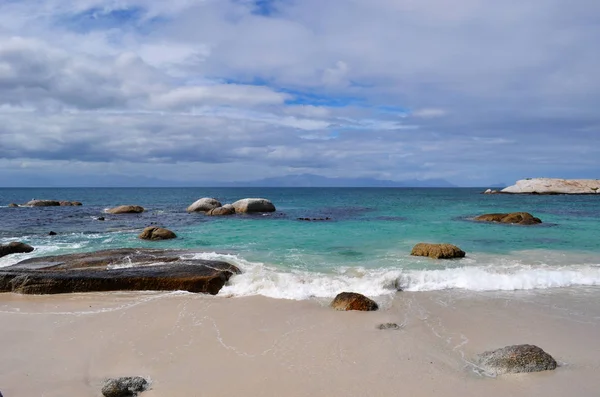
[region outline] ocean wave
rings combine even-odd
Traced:
[[[526,265],[503,258],[497,258],[501,264],[476,265],[439,269],[408,270],[399,268],[390,269],[340,268],[335,272],[327,273],[292,270],[287,271],[262,263],[248,261],[236,255],[226,255],[214,253],[199,253],[194,256],[199,259],[223,260],[234,264],[241,268],[243,273],[232,278],[219,294],[227,296],[244,296],[261,295],[273,298],[299,300],[314,298],[330,298],[343,291],[351,291],[374,297],[383,297],[395,294],[398,290],[413,291],[428,291],[452,289],[459,289],[473,291],[501,291],[542,289],[578,286],[591,286],[600,285],[600,264],[575,264],[567,266]]]

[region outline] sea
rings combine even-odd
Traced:
[[[227,261],[239,267],[243,273],[232,278],[218,295],[227,296],[263,295],[271,298],[300,300],[332,297],[342,291],[352,291],[375,297],[393,296],[398,290],[414,291],[453,290],[476,291],[549,290],[560,288],[587,288],[600,285],[600,195],[482,195],[483,188],[0,188],[0,244],[19,240],[36,248],[32,253],[10,255],[0,258],[0,267],[6,267],[26,258],[127,247],[192,250],[195,258]],[[275,213],[210,217],[200,213],[187,213],[185,208],[201,197],[214,197],[224,204],[248,197],[262,197],[272,201],[277,209]],[[418,242],[453,243],[466,252],[465,259],[441,260],[410,256],[411,248]],[[541,225],[527,226],[475,222],[473,218],[482,213],[527,211],[543,220]],[[138,235],[148,225],[162,226],[176,232],[178,239],[154,242],[139,240]],[[33,199],[81,201],[81,207],[8,208],[9,203],[24,203]],[[146,211],[141,214],[108,215],[105,209],[124,204],[142,205]]]

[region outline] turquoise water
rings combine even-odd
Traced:
[[[412,290],[454,288],[479,290],[543,288],[600,284],[600,196],[480,195],[481,189],[251,188],[167,188],[123,189],[80,188],[76,189],[0,189],[0,243],[17,240],[26,242],[37,248],[32,254],[0,257],[0,266],[6,266],[26,257],[122,247],[186,248],[205,252],[198,256],[232,261],[245,271],[223,293],[237,295],[261,294],[269,296],[302,299],[313,296],[330,296],[339,288],[350,288],[372,294],[385,294],[400,288]],[[277,212],[265,215],[217,217],[186,213],[185,208],[200,197],[215,197],[224,204],[244,197],[266,197],[276,205]],[[446,242],[458,245],[468,253],[466,259],[447,261],[410,257],[410,250],[417,242]],[[526,211],[541,218],[544,223],[538,226],[499,225],[474,222],[470,218],[484,213]],[[153,223],[160,224],[176,232],[179,239],[160,242],[145,242],[136,238],[142,228]],[[10,202],[24,203],[34,198],[82,201],[84,207],[6,208]],[[121,204],[137,204],[146,208],[146,212],[138,215],[107,215],[103,210]],[[305,218],[331,218],[326,221],[300,221]],[[56,236],[47,236],[49,230],[56,231]],[[97,221],[103,215],[106,221]]]

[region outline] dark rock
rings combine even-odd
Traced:
[[[238,200],[232,204],[235,209],[236,213],[251,213],[272,212],[276,211],[274,204],[270,201],[266,199],[262,198],[245,198],[247,199]]]
[[[345,311],[351,310],[366,311],[371,311],[378,310],[378,306],[376,302],[368,298],[361,294],[350,292],[342,292],[335,297],[330,306],[336,310]]]
[[[509,346],[497,350],[484,352],[477,357],[477,363],[482,369],[491,374],[498,375],[508,373],[537,372],[547,370],[553,370],[558,366],[554,358],[540,348],[533,345],[524,344]]]
[[[395,323],[382,323],[377,326],[378,329],[383,330],[400,330],[402,327]]]
[[[177,237],[175,233],[167,229],[154,226],[146,227],[138,237],[141,239],[150,240],[161,240],[172,239]]]
[[[59,202],[60,206],[73,206],[72,202],[68,201],[61,201]]]
[[[19,205],[15,203],[10,203],[8,206],[8,207],[12,208],[16,208],[20,206]]]
[[[212,210],[216,208],[221,207],[221,203],[217,200],[213,198],[201,198],[193,203],[187,208],[187,212],[206,212]]]
[[[0,292],[15,292],[27,294],[49,294],[60,293],[129,290],[180,290],[213,294],[217,294],[231,276],[240,273],[238,268],[226,262],[195,259],[180,259],[190,251],[179,251],[127,248],[94,252],[34,258],[22,261],[14,265],[0,269]],[[119,265],[127,265],[127,268],[114,268]]]
[[[60,206],[60,202],[59,201],[51,200],[38,200],[34,199],[25,204],[25,206],[37,207],[40,206]]]
[[[413,248],[410,255],[417,256],[424,256],[439,259],[461,258],[465,256],[465,252],[458,247],[454,245],[450,244],[439,244],[421,243],[417,243]]]
[[[322,218],[324,217],[318,218],[308,218],[299,217],[301,218],[297,218],[297,220],[306,221],[327,221],[332,219],[328,217]]]
[[[140,213],[144,212],[144,208],[140,206],[134,205],[122,205],[108,210],[105,212],[112,214],[116,214],[135,213]]]
[[[104,397],[128,397],[137,396],[141,392],[147,390],[149,386],[149,382],[145,379],[141,377],[123,377],[119,378],[111,378],[105,380],[101,391]]]
[[[10,254],[19,253],[28,253],[33,251],[34,249],[33,247],[27,244],[20,242],[12,242],[5,245],[0,245],[0,257],[2,257]]]
[[[71,201],[71,205],[76,206],[80,206],[84,205],[82,203],[77,201],[73,201],[72,203]]]
[[[502,213],[486,214],[473,218],[477,221],[494,222],[512,224],[529,225],[539,224],[543,222],[538,218],[534,217],[530,214],[526,212],[518,212],[514,213]]]
[[[212,209],[206,212],[206,215],[215,216],[232,215],[236,213],[235,208],[230,204],[226,204],[226,205]]]
[[[57,235],[57,233],[53,231],[51,231],[47,234],[50,236],[52,236]]]
[[[100,221],[104,221],[105,219],[105,217],[101,216],[102,217],[98,217],[97,220]]]

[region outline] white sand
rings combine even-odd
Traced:
[[[5,397],[44,397],[100,396],[100,383],[104,377],[138,375],[151,378],[154,385],[141,397],[250,396],[520,396],[557,396],[590,397],[600,395],[600,288],[579,288],[536,292],[477,294],[452,291],[410,293],[400,292],[389,307],[371,313],[331,311],[323,302],[276,300],[262,297],[228,298],[188,294],[142,293],[98,293],[46,296],[0,295],[0,389]],[[469,363],[477,353],[511,344],[536,343],[563,364],[557,370],[531,374],[507,375],[495,379],[479,375]],[[404,324],[401,330],[380,330],[375,327],[384,321]]]

